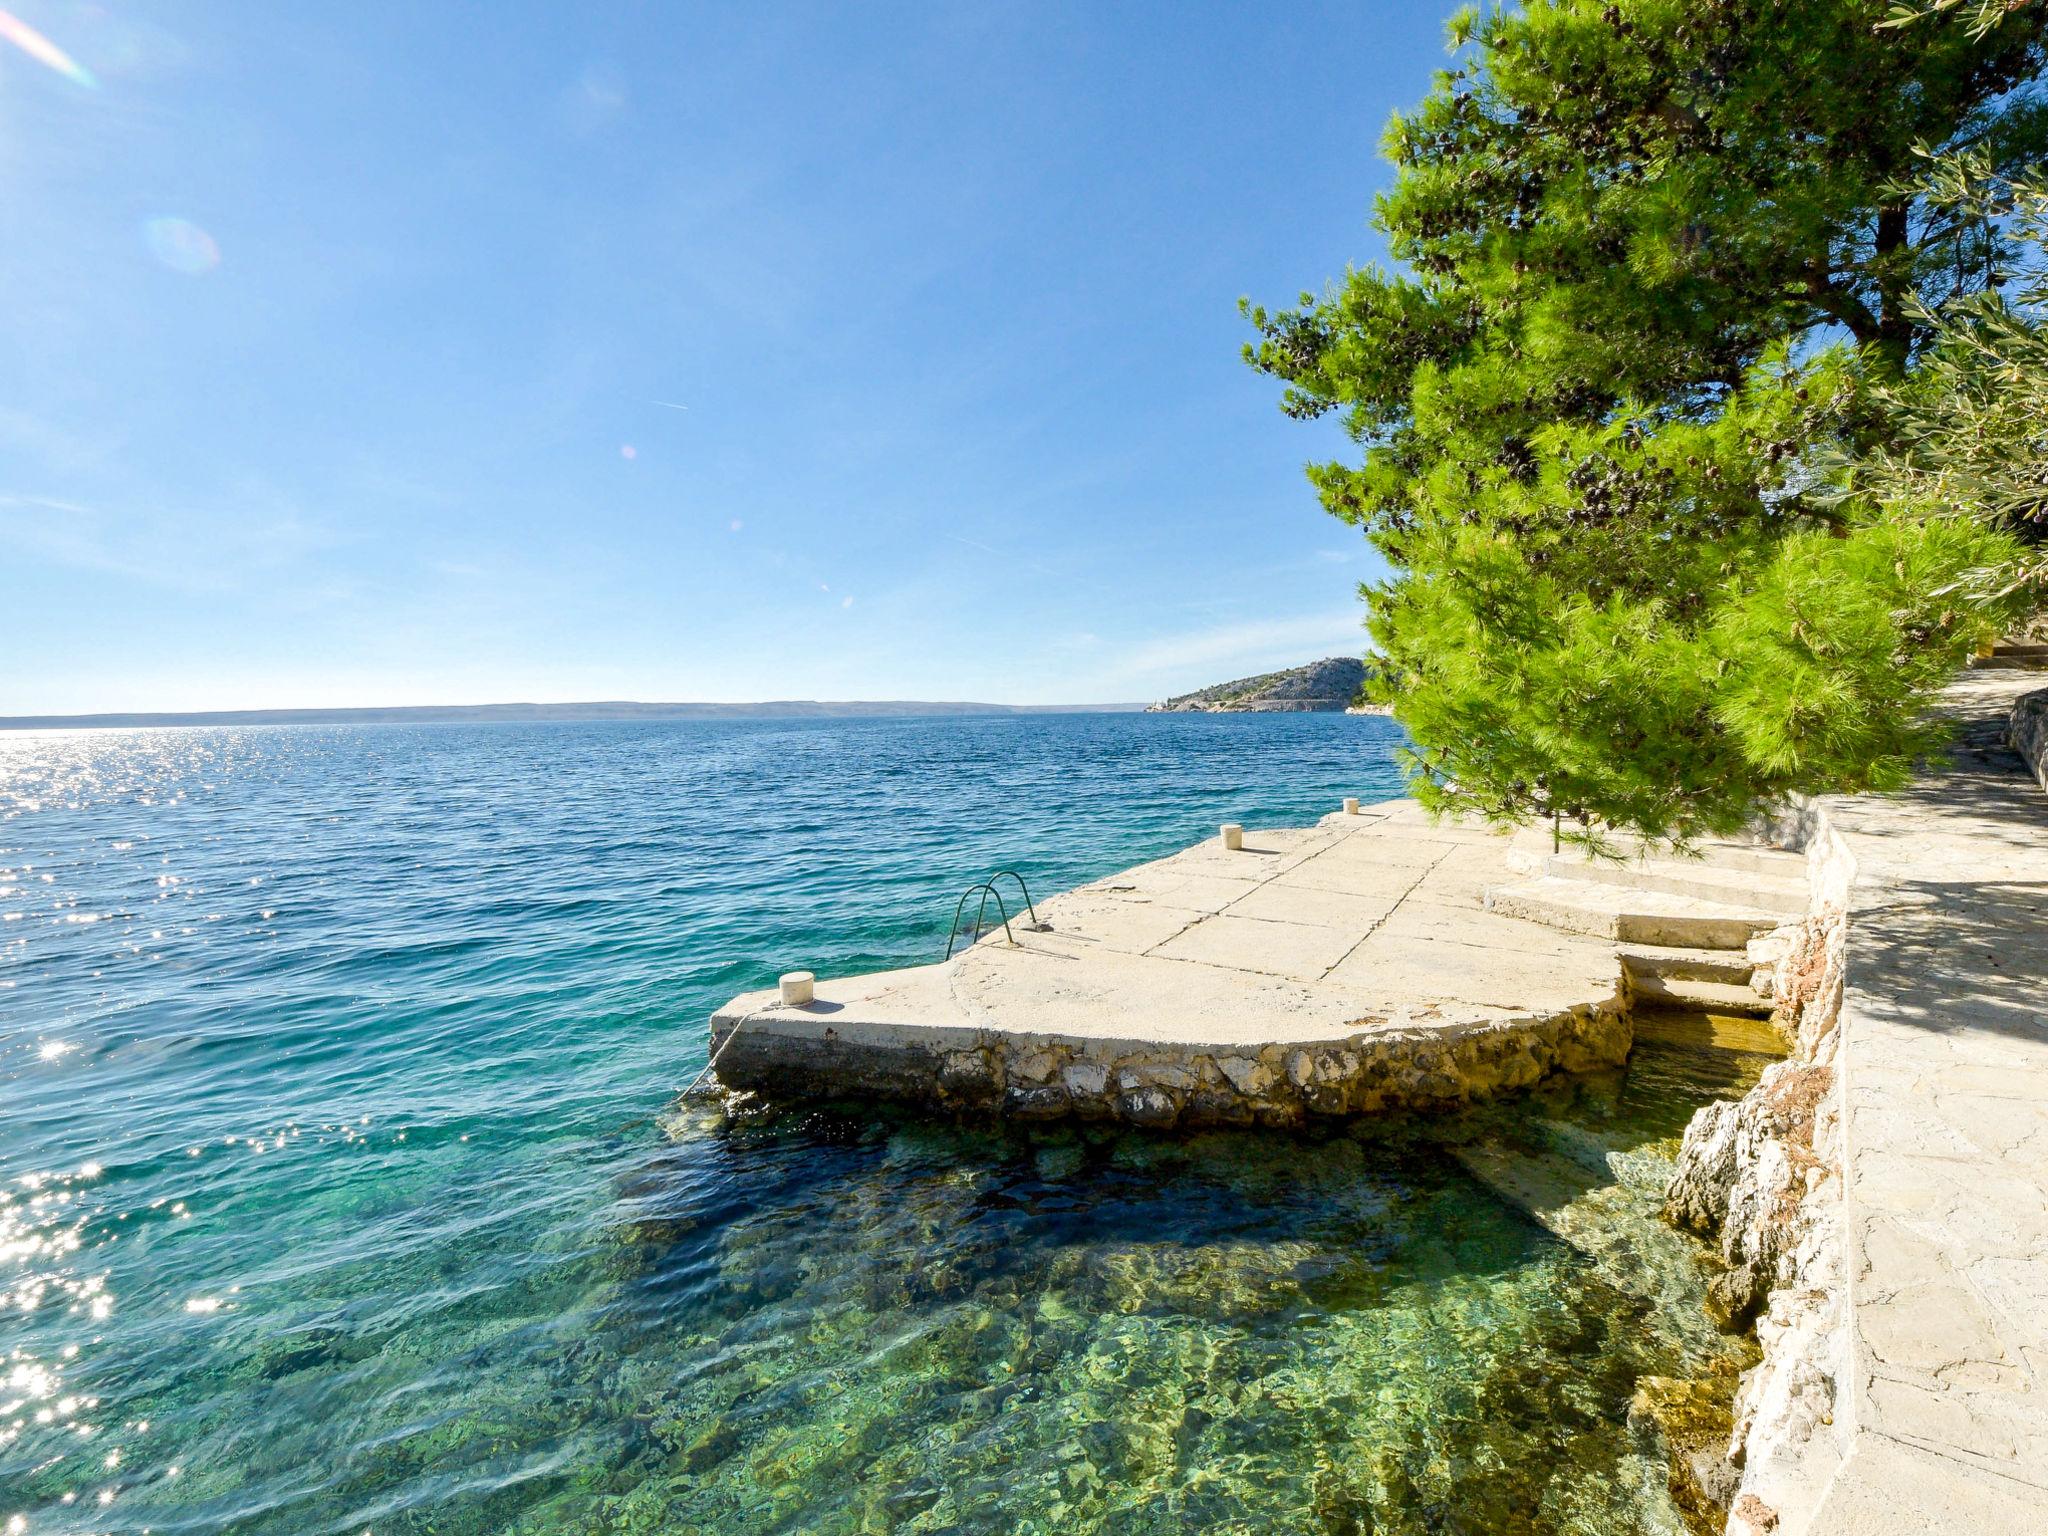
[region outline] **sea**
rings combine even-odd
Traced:
[[[712,1533],[826,1532],[1677,1533],[1660,1449],[1629,1406],[1646,1376],[1727,1377],[1745,1361],[1701,1316],[1702,1255],[1654,1215],[1679,1132],[1698,1103],[1743,1091],[1765,1058],[1679,1038],[1640,1043],[1629,1066],[1458,1115],[1184,1136],[951,1122],[865,1104],[795,1106],[739,1121],[677,1095],[705,1063],[707,1015],[730,996],[795,968],[835,974],[938,960],[961,889],[1006,868],[1043,896],[1211,836],[1219,822],[1300,826],[1339,805],[1401,794],[1394,723],[1344,715],[1077,714],[893,719],[194,728],[0,733],[0,1532],[25,1533]]]

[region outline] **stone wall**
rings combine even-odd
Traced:
[[[2048,688],[2023,695],[2013,704],[2007,735],[2008,742],[2026,762],[2036,780],[2044,789],[2048,789]]]
[[[1366,1028],[1337,1041],[1207,1049],[962,1028],[936,1049],[882,1044],[870,1035],[855,1047],[824,1037],[806,1040],[743,1030],[716,1040],[720,1079],[729,1087],[797,1097],[878,1096],[924,1102],[957,1114],[1000,1113],[1012,1118],[1112,1120],[1149,1128],[1298,1124],[1310,1116],[1445,1107],[1527,1088],[1554,1071],[1583,1072],[1621,1065],[1633,1044],[1632,1028],[1618,989],[1612,1002],[1548,1016],[1412,1028]]]

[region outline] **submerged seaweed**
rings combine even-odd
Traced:
[[[1704,1093],[1736,1087],[1761,1059],[1646,1043],[1631,1067],[1444,1122],[1365,1123],[1290,1136],[1242,1131],[1163,1139],[1074,1128],[979,1130],[812,1110],[733,1132],[684,1123],[665,1163],[636,1182],[627,1236],[644,1265],[618,1298],[620,1326],[673,1329],[610,1384],[634,1397],[648,1440],[614,1478],[619,1493],[596,1520],[580,1500],[532,1512],[519,1529],[901,1531],[1633,1532],[1678,1530],[1662,1464],[1627,1427],[1638,1379],[1727,1370],[1737,1349],[1702,1321],[1698,1250],[1655,1220],[1657,1196],[1685,1113]]]

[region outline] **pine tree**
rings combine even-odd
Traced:
[[[1929,346],[1903,385],[1880,388],[1887,419],[1882,439],[1841,475],[1846,492],[1921,517],[1948,517],[2012,531],[2025,545],[2021,559],[1970,570],[1956,590],[1968,600],[1997,602],[2019,593],[2039,604],[2048,591],[2048,361],[2048,171],[2010,178],[1994,171],[1987,157],[1972,152],[1934,170],[1934,197],[2001,221],[2026,259],[1994,275],[1991,287],[1921,316],[1932,328]]]
[[[1508,820],[1559,814],[1591,839],[1610,826],[1681,838],[1734,829],[1782,794],[1896,784],[1931,739],[1920,706],[1964,655],[2008,619],[2018,597],[1967,587],[1967,573],[2011,564],[2016,548],[2000,527],[1845,491],[1855,457],[1883,445],[1895,404],[1943,309],[1987,289],[2013,256],[2009,220],[1935,192],[1941,169],[1972,155],[2001,177],[2040,160],[2048,118],[2037,89],[2048,19],[2039,2],[1895,16],[1860,0],[1552,0],[1451,22],[1454,61],[1417,111],[1395,116],[1384,141],[1399,174],[1375,213],[1398,270],[1354,269],[1329,294],[1277,313],[1246,306],[1259,335],[1247,358],[1285,383],[1282,408],[1299,417],[1340,410],[1363,462],[1314,466],[1310,476],[1330,512],[1361,527],[1395,568],[1367,597],[1382,664],[1376,689],[1413,735],[1412,788],[1427,805]]]

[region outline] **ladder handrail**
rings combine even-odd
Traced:
[[[982,934],[982,925],[988,898],[993,895],[997,901],[1006,938],[1014,946],[1014,936],[1010,928],[1006,905],[999,891],[987,880],[965,890],[956,906],[956,911],[950,927],[946,958],[950,959],[956,946],[961,913],[968,898],[980,892],[982,897],[978,910],[972,942],[978,942]]]
[[[1024,900],[1034,929],[1040,926],[1030,894],[1021,875],[1013,870],[1004,869],[987,878],[986,884],[993,889],[995,882],[1007,876],[1016,881]]]

